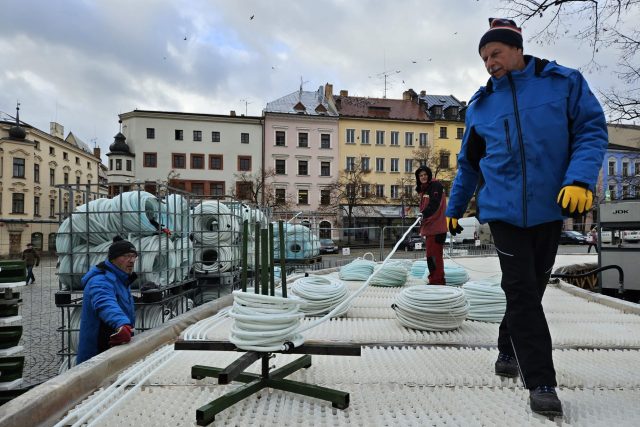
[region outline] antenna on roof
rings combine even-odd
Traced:
[[[19,100],[17,100],[16,113],[16,126],[19,126],[19,116],[20,104]]]
[[[252,103],[250,102],[246,99],[241,99],[240,102],[244,102],[245,106],[245,116],[249,115],[248,114],[247,111],[248,111],[247,107],[249,103],[250,104]]]
[[[309,82],[307,81],[303,81],[303,77],[301,76],[300,77],[299,97],[299,101],[301,101],[301,98],[303,90],[303,84]]]

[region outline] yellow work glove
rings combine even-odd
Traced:
[[[463,231],[463,227],[458,224],[458,220],[459,219],[455,218],[446,217],[447,226],[450,233],[453,236],[462,232]]]
[[[593,199],[593,193],[589,189],[579,185],[569,185],[562,188],[559,193],[557,199],[557,204],[561,207],[563,215],[568,216],[576,216],[587,212],[592,207]]]

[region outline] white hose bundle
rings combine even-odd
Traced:
[[[402,262],[391,262],[386,265],[379,268],[380,271],[374,276],[370,283],[371,286],[386,287],[403,287],[407,280],[408,273],[406,268]]]
[[[221,244],[227,244],[236,243],[241,233],[240,223],[237,218],[227,206],[215,200],[205,200],[194,208],[192,215],[193,223],[193,231],[196,241],[207,246],[217,246]]]
[[[135,314],[135,325],[136,333],[139,333],[145,330],[154,328],[160,325],[165,321],[177,316],[170,307],[162,305],[157,305],[145,305],[136,307]]]
[[[73,253],[59,256],[58,261],[58,275],[62,290],[82,290],[84,286],[82,285],[81,278],[87,273],[91,267],[100,263],[107,259],[108,251],[111,242],[107,242],[94,246],[83,244],[73,247]]]
[[[358,258],[350,263],[340,268],[339,275],[340,279],[350,281],[362,281],[366,280],[370,277],[374,270],[376,263],[372,261],[367,260],[360,258]]]
[[[180,267],[181,261],[177,255],[173,242],[164,235],[157,235],[146,237],[138,237],[131,235],[127,238],[138,249],[138,256],[134,269],[137,273],[139,278],[138,283],[153,282],[161,286],[165,286],[175,281],[176,270]]]
[[[176,272],[176,280],[183,280],[188,277],[189,271],[194,261],[194,252],[192,243],[189,237],[185,236],[175,241],[174,246],[176,252],[177,260],[180,266],[180,267]]]
[[[469,280],[469,276],[467,272],[463,267],[454,265],[444,265],[445,279],[446,285],[453,286],[460,286]]]
[[[447,331],[456,329],[464,322],[469,310],[469,304],[465,298],[464,293],[461,289],[434,285],[419,285],[406,288],[398,294],[395,302],[392,306],[398,319],[403,326],[414,329],[428,331]]]
[[[410,274],[411,277],[424,278],[427,273],[428,267],[427,261],[421,260],[418,260],[414,261],[411,267]]]
[[[180,235],[183,233],[188,233],[190,230],[190,211],[189,204],[186,198],[178,194],[170,194],[164,199],[161,211],[161,224],[164,224],[172,233]]]
[[[193,309],[195,304],[193,300],[189,298],[176,298],[167,304],[171,312],[178,316],[188,311]]]
[[[79,335],[80,323],[82,311],[82,306],[78,307],[75,307],[70,311],[69,316],[68,323],[70,331],[69,342],[69,348],[70,352],[75,353],[77,352],[79,341]]]
[[[291,293],[302,299],[306,303],[299,308],[305,315],[310,316],[322,315],[328,313],[335,307],[348,298],[348,290],[343,281],[327,277],[310,275],[312,276],[300,278],[294,281],[290,288]],[[349,307],[347,304],[339,313],[334,314],[335,318],[343,315],[348,311]]]
[[[73,232],[78,238],[86,241],[93,245],[111,241],[116,232],[109,228],[109,222],[104,218],[108,218],[112,205],[112,200],[105,198],[99,198],[77,207],[72,215],[64,221],[69,221]]]
[[[236,269],[240,264],[240,257],[239,248],[232,246],[219,246],[217,247],[205,246],[203,247],[196,247],[194,250],[194,270],[199,273],[227,272]]]
[[[144,191],[129,191],[121,194],[111,199],[111,207],[110,212],[107,216],[108,223],[107,225],[108,229],[113,231],[117,230],[123,233],[133,233],[145,235],[153,234],[157,231],[157,227],[152,224],[151,220],[158,222],[159,218],[160,203],[156,196]]]
[[[470,305],[468,319],[472,320],[495,323],[501,322],[506,309],[506,298],[504,292],[498,283],[486,281],[470,281],[461,286]]]
[[[310,258],[318,255],[320,250],[320,244],[319,237],[312,232],[309,228],[303,225],[284,223],[284,250],[286,259],[301,259]],[[280,259],[280,243],[278,223],[274,223],[274,259]]]
[[[263,352],[276,351],[285,351],[290,348],[301,345],[304,341],[302,335],[295,333],[304,315],[300,310],[302,300],[257,294],[249,292],[233,291],[234,303],[228,315],[235,320],[230,332],[229,340],[239,348],[248,351],[259,351]]]

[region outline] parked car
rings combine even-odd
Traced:
[[[425,241],[423,237],[419,235],[413,235],[405,237],[398,247],[398,250],[402,250],[406,249],[412,251],[416,249],[416,244],[421,244],[421,248],[424,249],[425,247]]]
[[[640,241],[640,231],[636,230],[627,230],[629,231],[624,231],[622,232],[623,238],[624,241],[629,242],[636,242]]]
[[[574,245],[587,244],[586,236],[581,233],[577,231],[570,230],[566,230],[561,232],[560,240],[559,244],[565,244]]]
[[[323,254],[328,254],[332,253],[337,254],[339,251],[339,247],[330,239],[320,239],[320,253]]]

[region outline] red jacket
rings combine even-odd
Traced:
[[[420,194],[420,203],[419,208],[423,216],[420,229],[420,234],[424,236],[431,236],[446,233],[447,229],[445,214],[446,206],[446,198],[443,186],[436,180],[432,180],[427,184],[425,189]]]

